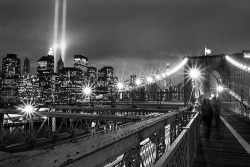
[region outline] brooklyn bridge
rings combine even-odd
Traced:
[[[0,109],[0,166],[33,166],[82,166],[95,167],[99,166],[112,167],[145,167],[152,166],[156,167],[165,166],[177,167],[230,166],[249,166],[250,162],[250,118],[249,113],[250,107],[249,103],[250,87],[242,80],[249,81],[250,67],[243,52],[241,57],[236,55],[213,55],[186,57],[177,62],[175,66],[168,70],[158,71],[151,75],[135,80],[135,84],[128,90],[123,89],[123,83],[119,82],[114,86],[118,89],[112,93],[110,100],[99,102],[89,86],[84,87],[83,93],[89,97],[88,105],[39,104],[29,103],[18,106],[5,106]],[[209,100],[212,107],[216,101],[220,101],[219,121],[215,121],[214,113],[211,125],[210,139],[207,136],[208,127],[203,119],[202,103],[203,99]],[[161,88],[161,81],[176,75],[184,80],[184,92],[163,92]],[[11,126],[11,130],[8,134],[4,133],[4,126]],[[167,101],[165,97],[171,95],[177,98],[173,101]],[[153,85],[155,89],[146,89],[148,85]]]

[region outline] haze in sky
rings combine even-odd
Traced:
[[[114,66],[116,76],[123,75],[137,74],[142,71],[147,72],[153,71],[165,67],[167,63],[173,64],[180,61],[181,58],[187,56],[198,56],[204,54],[204,49],[205,45],[212,50],[212,54],[221,54],[225,53],[230,54],[244,50],[250,49],[250,12],[249,8],[250,4],[250,0],[243,0],[239,1],[231,0],[224,1],[212,0],[134,0],[67,0],[66,33],[65,66],[73,66],[73,56],[76,54],[83,54],[89,58],[89,66],[94,66],[98,68],[105,66]],[[18,55],[22,62],[22,67],[25,56],[30,59],[32,73],[36,73],[37,60],[46,55],[50,46],[53,44],[54,30],[54,19],[55,1],[51,0],[19,0],[4,1],[0,1],[0,53],[1,57],[0,64],[7,53],[13,53]],[[60,0],[59,17],[58,42],[61,38],[62,22],[62,1]],[[60,51],[57,52],[59,57]]]

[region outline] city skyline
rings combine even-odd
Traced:
[[[65,66],[69,67],[73,66],[73,56],[77,54],[83,54],[90,59],[89,65],[99,68],[106,66],[112,66],[116,71],[115,76],[137,74],[141,71],[155,71],[159,68],[165,67],[167,63],[177,62],[181,58],[187,56],[198,56],[204,53],[204,47],[211,49],[213,54],[221,54],[226,53],[230,54],[249,49],[250,39],[248,38],[250,25],[246,20],[250,17],[250,13],[248,9],[250,2],[246,1],[237,2],[233,1],[222,2],[212,1],[201,1],[197,2],[193,1],[156,1],[148,0],[134,2],[130,1],[118,2],[111,0],[106,2],[88,1],[75,2],[67,1],[67,11],[66,34],[67,45],[66,52]],[[31,72],[35,74],[37,61],[41,56],[45,56],[49,48],[53,43],[54,10],[55,2],[46,0],[34,3],[28,0],[20,2],[15,0],[11,3],[6,1],[0,1],[0,19],[3,21],[0,27],[2,33],[0,35],[0,53],[1,57],[5,56],[9,53],[17,54],[23,62],[26,56],[30,59],[31,68]],[[60,4],[59,11],[62,11],[62,4]],[[60,53],[56,56],[59,58]]]

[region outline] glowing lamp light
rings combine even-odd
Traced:
[[[190,77],[194,79],[198,78],[200,75],[200,71],[197,69],[191,69],[190,72]]]
[[[141,80],[140,79],[136,79],[135,83],[138,87],[141,83]]]
[[[222,92],[224,90],[223,86],[219,85],[218,87],[217,85],[217,89],[216,87],[217,92]]]
[[[211,98],[215,97],[214,96],[214,94],[211,94]]]
[[[90,95],[92,91],[90,87],[86,86],[83,90],[83,93],[86,95]]]
[[[167,71],[166,74],[168,76],[172,75],[171,74],[170,71]]]
[[[25,112],[30,113],[28,114],[33,113],[34,109],[32,105],[26,105],[22,110]]]
[[[124,84],[120,82],[118,84],[117,82],[117,87],[120,91],[122,89],[124,85],[122,85]]]
[[[163,79],[166,75],[165,73],[162,73],[162,74]]]
[[[158,81],[161,77],[158,73],[155,77]]]
[[[148,83],[152,83],[153,81],[153,79],[150,75],[148,78],[147,76],[147,81]]]

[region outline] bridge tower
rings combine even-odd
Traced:
[[[184,68],[184,101],[186,105],[189,101],[193,102],[195,101],[194,90],[199,91],[198,93],[200,97],[205,98],[210,98],[211,94],[215,92],[216,84],[223,84],[227,81],[230,81],[230,73],[229,66],[226,62],[224,57],[226,56],[224,55],[212,55],[208,56],[203,56],[189,57],[189,61],[188,62]],[[190,69],[193,69],[191,68],[196,68],[200,70],[201,75],[197,82],[199,82],[194,85],[198,88],[193,89],[194,84],[190,78],[189,73]]]

